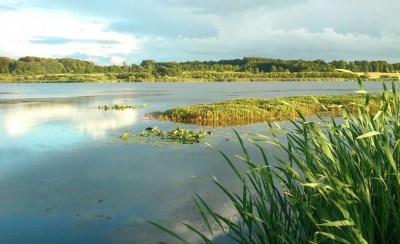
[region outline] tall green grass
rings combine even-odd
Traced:
[[[206,243],[214,243],[215,233],[222,233],[233,242],[244,243],[400,243],[400,97],[393,82],[390,92],[383,83],[384,91],[379,98],[379,111],[370,112],[369,94],[364,91],[360,80],[360,92],[364,97],[364,103],[358,105],[357,114],[350,113],[345,107],[340,107],[343,117],[328,119],[322,117],[310,122],[299,112],[299,120],[292,122],[296,129],[285,133],[287,140],[282,141],[278,139],[275,126],[269,124],[272,136],[268,138],[261,135],[255,135],[252,140],[262,156],[262,162],[253,162],[240,136],[236,133],[243,151],[242,161],[248,169],[244,174],[226,154],[221,153],[242,184],[242,194],[233,193],[219,181],[214,182],[231,201],[239,217],[234,219],[223,216],[211,209],[201,196],[195,195],[194,204],[207,228],[209,233],[203,233],[191,226],[184,224]],[[268,153],[261,143],[271,143],[284,152],[285,156],[281,157],[276,156],[274,161],[270,162]],[[156,223],[150,222],[183,242],[191,242]]]

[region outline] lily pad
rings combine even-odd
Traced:
[[[187,144],[199,143],[200,141],[205,139],[206,135],[212,135],[211,131],[208,131],[200,129],[197,131],[192,130],[179,127],[175,129],[169,130],[161,130],[157,126],[153,127],[148,127],[144,129],[141,133],[137,134],[132,133],[130,137],[128,133],[129,132],[125,132],[122,137],[125,142],[129,142],[129,141],[133,142],[154,143],[162,142],[163,143],[170,142],[174,142],[178,143]]]

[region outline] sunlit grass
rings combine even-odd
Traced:
[[[152,116],[161,120],[169,120],[180,123],[186,123],[210,126],[225,126],[242,125],[298,117],[298,112],[305,116],[321,113],[328,115],[336,115],[340,114],[340,106],[346,105],[347,109],[352,112],[357,111],[359,105],[364,99],[362,94],[352,94],[350,95],[335,95],[317,96],[313,97],[309,96],[281,97],[283,98],[262,99],[250,98],[230,100],[216,103],[177,107],[163,112],[154,112]],[[379,104],[379,95],[370,95],[370,110],[377,111]]]

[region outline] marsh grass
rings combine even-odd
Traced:
[[[346,105],[349,112],[354,112],[358,109],[357,104],[363,103],[363,94],[354,94],[338,96],[330,95],[310,97],[312,96],[302,96],[262,99],[250,98],[238,99],[208,104],[177,107],[163,112],[153,112],[151,116],[161,120],[169,120],[174,122],[183,123],[196,124],[206,126],[226,126],[243,125],[290,118],[297,118],[299,112],[304,116],[313,115],[319,113],[323,113],[326,115],[336,115],[340,114],[340,110],[339,105]],[[377,112],[379,95],[370,95],[370,109]]]
[[[400,237],[400,110],[400,97],[393,82],[391,92],[384,85],[384,92],[378,97],[376,112],[372,112],[371,96],[364,91],[359,80],[363,102],[358,104],[356,113],[351,113],[346,106],[338,106],[342,114],[341,119],[327,119],[321,116],[315,121],[308,121],[300,111],[296,111],[299,119],[292,122],[295,127],[294,131],[285,132],[287,140],[283,142],[278,139],[277,128],[270,123],[271,136],[253,135],[252,140],[262,156],[262,162],[253,162],[241,137],[236,133],[243,152],[242,161],[248,170],[244,174],[228,156],[220,152],[243,186],[241,194],[233,193],[219,181],[213,181],[230,200],[240,218],[236,220],[223,216],[211,209],[201,196],[194,197],[194,204],[210,233],[203,233],[191,226],[183,224],[206,243],[213,243],[218,231],[234,242],[243,243],[400,243]],[[265,142],[274,145],[285,153],[284,157],[276,157],[271,163],[267,152],[261,144]],[[156,223],[151,223],[183,242],[190,243],[174,232]]]

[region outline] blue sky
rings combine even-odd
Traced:
[[[90,60],[100,64],[140,63],[143,59],[152,59],[159,61],[215,60],[241,58],[245,56],[253,56],[289,59],[305,59],[309,60],[322,59],[328,61],[341,59],[348,60],[386,60],[392,62],[400,62],[400,1],[396,0],[273,0],[90,0],[0,0],[0,18],[1,24],[0,55],[15,58],[26,56],[55,57],[69,57]]]

